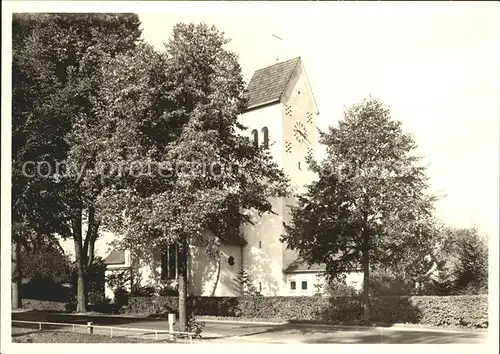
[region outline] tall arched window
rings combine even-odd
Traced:
[[[258,147],[258,135],[259,135],[257,130],[255,128],[252,132],[253,139],[253,143],[255,147]]]
[[[263,140],[263,145],[265,149],[268,149],[269,147],[269,134],[267,126],[262,128]]]

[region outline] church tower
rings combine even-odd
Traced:
[[[287,174],[296,194],[305,191],[304,186],[310,183],[315,176],[308,170],[305,160],[307,155],[315,156],[317,140],[317,116],[319,112],[301,58],[299,57],[258,70],[253,75],[248,86],[248,108],[240,118],[240,122],[249,129],[245,131],[256,144],[267,146],[279,167]],[[287,295],[286,279],[284,271],[289,265],[297,261],[297,254],[286,249],[286,245],[280,242],[280,237],[283,233],[283,222],[288,223],[290,218],[288,205],[293,204],[295,199],[275,198],[272,201],[273,210],[277,215],[254,216],[254,225],[244,225],[241,230],[247,243],[242,249],[242,264],[257,290],[264,296]]]

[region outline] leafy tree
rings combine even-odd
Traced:
[[[442,234],[442,241],[438,258],[438,267],[439,277],[434,283],[434,290],[443,294],[475,294],[487,292],[488,284],[488,250],[486,238],[482,237],[476,228],[455,228],[447,227]]]
[[[115,233],[122,235],[121,246],[130,249],[134,255],[148,260],[154,251],[175,243],[180,246],[179,282],[179,316],[181,329],[186,329],[188,319],[186,304],[188,250],[191,245],[203,247],[210,256],[218,252],[218,237],[208,237],[206,230],[228,237],[237,237],[240,222],[250,222],[250,216],[245,212],[252,208],[261,213],[273,212],[268,197],[285,195],[287,183],[284,173],[279,169],[268,152],[261,148],[254,148],[247,137],[240,135],[243,127],[238,124],[238,116],[245,107],[244,84],[236,55],[223,48],[229,41],[216,28],[201,24],[179,24],[174,27],[172,36],[161,54],[146,45],[130,55],[117,56],[104,70],[106,84],[102,89],[101,134],[115,137],[104,153],[103,160],[121,162],[120,172],[110,167],[107,171],[109,182],[100,204],[106,212],[105,222]],[[137,172],[146,167],[150,169],[146,174]]]
[[[392,119],[389,111],[378,100],[368,99],[347,109],[345,115],[336,128],[330,127],[328,131],[320,133],[320,142],[326,146],[326,158],[319,163],[309,159],[310,168],[319,175],[319,179],[310,184],[305,195],[298,197],[298,205],[292,208],[292,222],[285,226],[285,234],[281,239],[287,243],[289,248],[298,250],[300,256],[309,263],[325,263],[328,279],[342,278],[343,274],[363,269],[363,288],[364,320],[369,321],[369,281],[370,268],[399,261],[415,246],[424,247],[429,236],[428,227],[434,198],[425,194],[428,184],[424,168],[418,165],[419,158],[414,155],[415,143],[410,135],[404,133],[401,122]]]
[[[372,272],[370,279],[370,286],[368,290],[370,295],[375,296],[395,296],[412,295],[415,291],[415,285],[410,279],[403,276],[398,272],[395,273],[393,272],[381,269],[377,269]]]
[[[37,240],[35,241],[42,244],[37,247],[30,248],[26,246],[22,247],[21,252],[23,261],[22,264],[22,269],[23,277],[29,279],[49,279],[51,282],[56,283],[69,282],[70,280],[72,269],[72,264],[68,255],[64,254],[57,241],[41,242]]]
[[[55,112],[53,103],[59,100],[58,90],[61,86],[56,73],[57,58],[54,52],[42,42],[41,38],[56,38],[54,30],[40,26],[40,19],[36,16],[15,14],[13,18],[12,67],[12,204],[13,285],[13,308],[21,307],[19,287],[22,276],[21,271],[21,245],[40,238],[44,238],[52,232],[67,233],[67,228],[61,215],[61,211],[59,194],[62,188],[54,179],[43,177],[48,175],[48,166],[53,167],[56,161],[64,159],[67,145],[63,138],[70,128],[69,120]]]
[[[375,268],[376,278],[371,284],[370,294],[393,293],[421,294],[424,290],[424,287],[436,274],[439,264],[439,257],[442,232],[442,227],[438,221],[431,217],[427,218],[423,218],[418,229],[413,229],[414,237],[408,237],[404,245],[392,245],[391,259]]]
[[[38,203],[33,207],[38,211],[50,210],[53,215],[43,215],[44,222],[51,225],[50,232],[56,232],[63,237],[70,237],[74,240],[78,274],[78,311],[86,311],[85,270],[93,261],[93,245],[98,235],[99,217],[93,204],[101,188],[95,167],[95,146],[89,138],[89,133],[96,124],[93,105],[101,82],[99,66],[102,58],[133,49],[140,35],[138,16],[129,14],[16,14],[13,19],[14,67],[13,74],[13,137],[14,171],[13,175],[14,203],[21,211],[26,209],[27,200],[32,203],[38,200],[25,197],[27,188],[38,178],[26,180],[20,177],[24,163],[30,161],[44,162],[46,167],[44,182],[51,184],[43,191],[51,196],[55,207],[51,209],[45,208]],[[82,236],[82,215],[85,210],[88,217],[88,228],[86,236]],[[20,211],[14,217],[22,222],[27,214]],[[56,169],[57,165],[64,161],[67,168]],[[41,189],[35,188],[35,194]]]

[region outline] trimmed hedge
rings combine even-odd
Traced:
[[[208,316],[251,318],[283,320],[322,321],[334,323],[360,323],[363,318],[363,309],[359,298],[353,297],[272,297],[250,296],[248,297],[193,297],[188,299],[188,305],[195,310],[195,315]],[[409,323],[434,326],[457,326],[473,328],[488,328],[488,295],[465,295],[463,296],[399,296],[371,298],[371,320],[375,323]],[[158,315],[169,313],[177,313],[178,301],[177,297],[131,297],[126,312],[135,314]]]
[[[48,301],[44,300],[22,299],[22,307],[28,309],[43,311],[60,312],[70,312],[74,310],[76,306],[73,304],[64,302]]]

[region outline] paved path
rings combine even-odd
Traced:
[[[464,331],[430,330],[389,327],[385,328],[360,328],[332,326],[328,325],[294,324],[288,323],[282,324],[243,323],[220,321],[207,321],[201,339],[194,342],[213,343],[286,343],[290,344],[297,343],[328,343],[337,344],[348,343],[352,344],[373,343],[388,343],[408,344],[412,343],[453,344],[462,343],[467,344],[476,344],[487,343],[487,331],[472,332]],[[163,330],[168,330],[168,321],[144,318],[135,318],[52,314],[40,312],[12,313],[12,318],[20,320],[77,323],[86,324],[89,319],[97,325]]]

